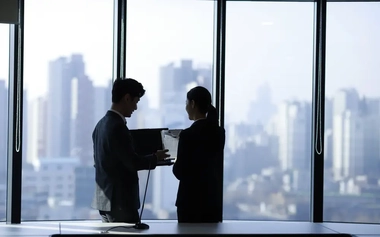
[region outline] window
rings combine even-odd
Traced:
[[[28,119],[24,118],[24,135],[26,147],[23,153],[23,172],[29,169],[29,174],[39,177],[48,177],[52,181],[44,184],[48,185],[47,190],[40,187],[28,189],[23,181],[22,205],[23,209],[22,220],[75,219],[88,219],[92,216],[97,216],[97,211],[90,208],[95,186],[94,179],[93,156],[91,135],[96,122],[104,115],[110,105],[111,98],[109,85],[112,78],[113,44],[113,0],[27,0],[25,4],[25,50],[24,85],[27,92],[25,107]],[[39,168],[39,164],[54,167],[64,166],[65,172],[74,174],[73,180],[77,186],[83,188],[75,190],[72,198],[68,198],[73,189],[64,189],[59,200],[52,202],[55,197],[53,191],[46,194],[41,192],[54,188],[57,184],[68,185],[65,180],[58,182],[54,179],[56,170]],[[82,175],[82,171],[88,169],[92,170],[86,175]],[[84,210],[80,215],[73,210]],[[56,212],[62,208],[66,208],[64,212]],[[34,197],[41,196],[39,203]],[[33,210],[37,205],[38,211]],[[40,185],[36,183],[30,185]]]
[[[194,0],[190,1],[166,0],[127,0],[127,25],[126,72],[127,76],[140,80],[146,89],[146,94],[139,103],[139,108],[128,121],[128,127],[132,129],[141,128],[152,128],[167,127],[172,129],[188,127],[191,123],[188,119],[185,109],[186,94],[189,89],[197,85],[205,86],[211,93],[212,83],[214,2]],[[177,219],[175,203],[178,182],[172,173],[172,167],[158,167],[152,173],[147,195],[143,218],[148,219]],[[145,188],[147,171],[140,172],[141,201]]]
[[[324,187],[325,191],[324,202],[324,221],[380,223],[380,97],[379,91],[380,85],[380,70],[379,66],[380,52],[380,30],[378,26],[380,22],[380,2],[364,2],[358,3],[350,2],[331,3],[327,4],[326,61],[326,88],[325,123],[325,174]]]
[[[0,54],[0,135],[0,199],[0,221],[5,221],[6,213],[6,206],[7,182],[7,155],[8,133],[8,90],[9,56],[9,25],[5,24],[0,24],[0,52],[4,52]]]
[[[312,104],[314,2],[241,2],[227,1],[226,44],[225,126],[226,132],[224,185],[224,219],[275,220],[287,220],[310,221],[310,207]]]

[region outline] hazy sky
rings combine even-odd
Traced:
[[[226,112],[233,121],[244,119],[249,106],[248,101],[255,99],[256,88],[267,81],[272,87],[273,99],[276,103],[289,98],[294,98],[311,100],[312,90],[312,68],[314,3],[300,3],[227,2],[226,75]],[[105,85],[112,76],[113,32],[113,0],[27,0],[25,7],[25,82],[31,99],[47,92],[48,61],[61,56],[68,56],[73,53],[80,53],[84,55],[87,75],[98,85]],[[158,98],[158,72],[160,66],[182,59],[192,59],[197,63],[211,63],[213,59],[213,31],[214,5],[213,1],[188,0],[128,0],[127,49],[127,76],[136,78],[144,83],[152,106],[157,106]],[[380,3],[329,3],[327,25],[327,95],[342,87],[356,87],[361,95],[378,96],[380,85],[380,45]],[[6,79],[8,74],[8,26],[0,24],[0,78]]]

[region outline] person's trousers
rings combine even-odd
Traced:
[[[138,223],[139,221],[139,214],[137,209],[116,209],[116,208],[109,211],[101,211],[100,209],[99,213],[101,216],[103,224],[104,223],[114,222],[133,223]]]
[[[194,208],[177,208],[177,213],[178,223],[216,223],[220,222],[220,214],[218,214],[218,209],[214,208],[207,209],[203,208],[198,208],[200,209]]]

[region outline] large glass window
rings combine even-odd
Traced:
[[[9,25],[5,24],[0,24],[0,64],[0,221],[5,221],[6,213],[6,204],[7,182],[7,155],[8,133],[8,86],[9,64]]]
[[[271,2],[235,2],[231,1],[227,3],[226,63],[225,124],[227,136],[225,152],[224,195],[224,219],[277,220],[299,220],[308,221],[310,214],[310,203],[312,108],[313,41],[314,17],[314,3],[310,2],[275,3]]]
[[[25,51],[24,84],[26,92],[24,105],[27,110],[24,117],[24,135],[25,145],[23,155],[22,220],[54,220],[99,218],[98,212],[90,208],[95,185],[94,180],[93,155],[91,135],[96,123],[105,113],[110,106],[111,96],[110,89],[112,73],[113,49],[113,0],[27,0],[25,4]]]
[[[146,89],[146,94],[139,103],[139,108],[128,121],[128,127],[133,129],[140,128],[156,128],[161,127],[174,128],[186,128],[191,124],[185,110],[186,94],[189,89],[197,85],[202,85],[212,91],[213,34],[214,14],[214,1],[203,1],[195,0],[189,1],[167,0],[127,0],[127,38],[126,75],[141,81]],[[172,173],[172,167],[158,167],[153,171],[149,185],[143,217],[145,219],[176,219],[176,211],[175,202],[178,185],[177,181]],[[141,197],[145,187],[147,171],[139,172]]]
[[[380,3],[371,3],[367,2],[359,3],[344,3],[328,3],[327,8],[326,77],[325,143],[324,217],[324,221],[379,223],[380,219],[380,95],[379,91],[380,85],[380,69],[379,65],[380,57]]]

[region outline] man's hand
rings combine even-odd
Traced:
[[[161,161],[169,157],[171,157],[169,156],[171,155],[166,153],[170,150],[166,149],[164,150],[158,150],[155,154],[157,158],[158,161]]]

